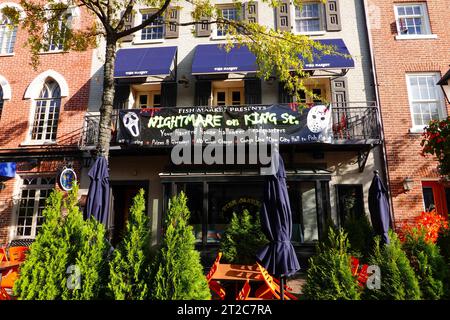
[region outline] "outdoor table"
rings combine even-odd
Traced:
[[[0,272],[7,270],[11,268],[17,267],[23,263],[21,261],[17,261],[11,262],[12,261],[8,261],[6,262],[0,262]]]
[[[232,281],[246,281],[247,279],[250,281],[265,281],[257,265],[248,265],[226,264],[219,264],[217,270],[211,278],[215,280]]]
[[[222,281],[228,281],[236,283],[234,287],[235,291],[234,296],[238,292],[241,286],[238,285],[238,282],[243,282],[247,280],[251,282],[264,282],[264,279],[257,265],[248,265],[226,264],[219,264],[217,269],[211,279]]]

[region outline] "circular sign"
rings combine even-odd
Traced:
[[[63,190],[68,191],[72,190],[74,182],[75,182],[77,177],[75,172],[73,169],[69,168],[66,168],[61,172],[59,180],[60,185]]]

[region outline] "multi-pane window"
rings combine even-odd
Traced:
[[[48,52],[55,51],[60,51],[64,49],[64,42],[66,38],[69,28],[71,18],[71,14],[65,14],[61,15],[59,19],[53,22],[54,25],[49,24],[48,28],[52,30],[52,34],[49,35],[48,42],[44,50]]]
[[[0,17],[0,54],[12,54],[14,51],[14,47],[16,39],[17,30],[17,26],[11,23],[10,19],[6,17]]]
[[[305,3],[300,7],[295,7],[295,24],[296,32],[303,33],[322,31],[321,12],[321,7],[322,7],[321,3],[316,2],[312,3]]]
[[[142,93],[138,94],[137,107],[139,108],[160,107],[161,105],[161,95],[159,91],[156,91],[152,92]]]
[[[240,19],[238,11],[238,9],[234,7],[229,7],[225,8],[220,8],[221,16],[224,20],[234,21],[238,21]],[[225,24],[218,24],[217,27],[217,36],[226,36],[229,32],[229,25]]]
[[[57,128],[59,116],[61,100],[61,93],[59,85],[55,81],[51,80],[45,83],[38,98],[35,102],[35,111],[33,125],[31,135],[31,140],[42,141],[56,141]]]
[[[410,106],[413,120],[413,125],[423,127],[427,125],[432,120],[438,120],[443,117],[443,110],[442,99],[439,87],[435,84],[438,82],[439,78],[437,74],[407,74],[407,82]]]
[[[398,34],[401,35],[421,35],[430,34],[431,32],[427,15],[426,8],[425,4],[403,4],[401,5],[396,5],[395,9],[396,11],[396,19]]]
[[[55,178],[51,177],[32,177],[28,178],[24,178],[20,199],[18,203],[16,234],[17,237],[35,237],[39,231],[44,221],[43,212],[46,200],[55,185]]]
[[[164,24],[163,19],[160,15],[149,25],[142,29],[141,34],[141,40],[148,40],[163,39],[164,35]],[[153,14],[154,13],[143,13],[142,16],[142,21],[144,21],[150,18]]]
[[[3,97],[3,91],[1,85],[0,87],[0,118],[1,120],[3,106],[4,102]]]

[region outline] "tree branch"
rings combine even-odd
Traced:
[[[126,7],[124,14],[121,16],[118,24],[114,30],[117,31],[117,30],[121,30],[125,22],[125,17],[132,13],[131,12],[133,8],[135,0],[129,0],[129,1]]]

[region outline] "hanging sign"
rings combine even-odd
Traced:
[[[68,191],[72,190],[74,182],[76,181],[77,177],[75,171],[71,168],[64,168],[61,173],[59,177],[59,182],[60,186],[63,190]]]

